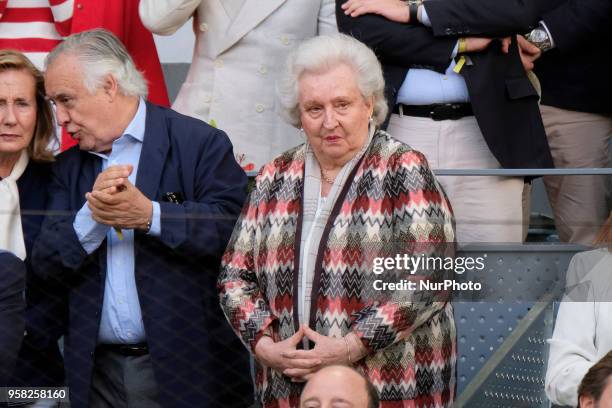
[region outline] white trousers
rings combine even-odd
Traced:
[[[518,243],[523,241],[523,207],[522,198],[524,182],[522,177],[469,176],[439,176],[439,180],[446,192],[455,215],[457,242],[461,244],[476,243]],[[441,169],[497,169],[501,166],[489,149],[477,124],[475,117],[465,117],[458,120],[435,121],[431,119],[393,114],[389,123],[388,131],[392,136],[424,154],[432,170]]]

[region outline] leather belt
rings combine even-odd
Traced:
[[[471,104],[467,103],[434,104],[428,105],[406,105],[399,103],[393,108],[393,113],[408,116],[423,117],[430,118],[435,121],[450,120],[457,120],[464,117],[474,115]]]
[[[107,351],[116,353],[120,354],[124,356],[141,356],[145,355],[149,353],[149,351],[147,343],[139,343],[137,344],[99,344],[96,349],[100,351]]]

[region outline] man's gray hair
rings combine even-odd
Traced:
[[[341,64],[347,64],[355,73],[357,85],[364,98],[373,97],[374,104],[373,115],[374,123],[378,126],[384,122],[388,111],[388,107],[384,95],[384,80],[380,63],[373,51],[369,49],[366,45],[352,37],[342,34],[334,34],[315,37],[305,41],[294,50],[288,57],[280,79],[277,85],[277,95],[282,109],[282,113],[286,120],[296,127],[300,127],[300,115],[298,103],[299,92],[298,85],[301,76],[306,72],[324,72]]]
[[[127,96],[136,96],[146,98],[147,94],[147,83],[143,76],[137,69],[131,57],[119,39],[109,31],[101,29],[94,29],[71,35],[62,42],[47,55],[45,62],[45,68],[49,67],[59,55],[66,54],[73,55],[80,61],[84,77],[84,85],[92,94],[103,84],[105,75],[112,75],[117,82],[120,92]]]

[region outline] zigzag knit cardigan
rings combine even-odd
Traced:
[[[442,280],[445,270],[419,270],[414,275],[400,268],[373,274],[373,258],[417,253],[432,256],[448,256],[454,250],[454,229],[452,211],[443,191],[430,170],[423,155],[379,130],[374,136],[364,156],[350,175],[335,204],[319,246],[312,291],[310,327],[327,336],[340,337],[353,331],[360,339],[369,353],[353,366],[366,375],[379,391],[382,407],[447,407],[452,405],[455,393],[456,337],[452,307],[447,293],[423,290],[405,291],[375,290],[375,279],[396,283],[402,280]],[[270,326],[276,342],[291,336],[303,322],[298,322],[297,296],[301,227],[301,198],[303,190],[305,144],[285,153],[262,168],[256,179],[256,184],[242,212],[224,255],[218,283],[222,308],[234,330],[254,355],[255,344]],[[256,363],[256,385],[258,398],[264,407],[298,407],[302,385],[292,382],[283,374]]]

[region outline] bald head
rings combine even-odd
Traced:
[[[377,392],[369,382],[359,373],[354,369],[344,366],[328,366],[318,371],[307,383],[301,395],[300,402],[300,408],[331,408],[339,405],[348,408],[376,408],[379,406]]]

